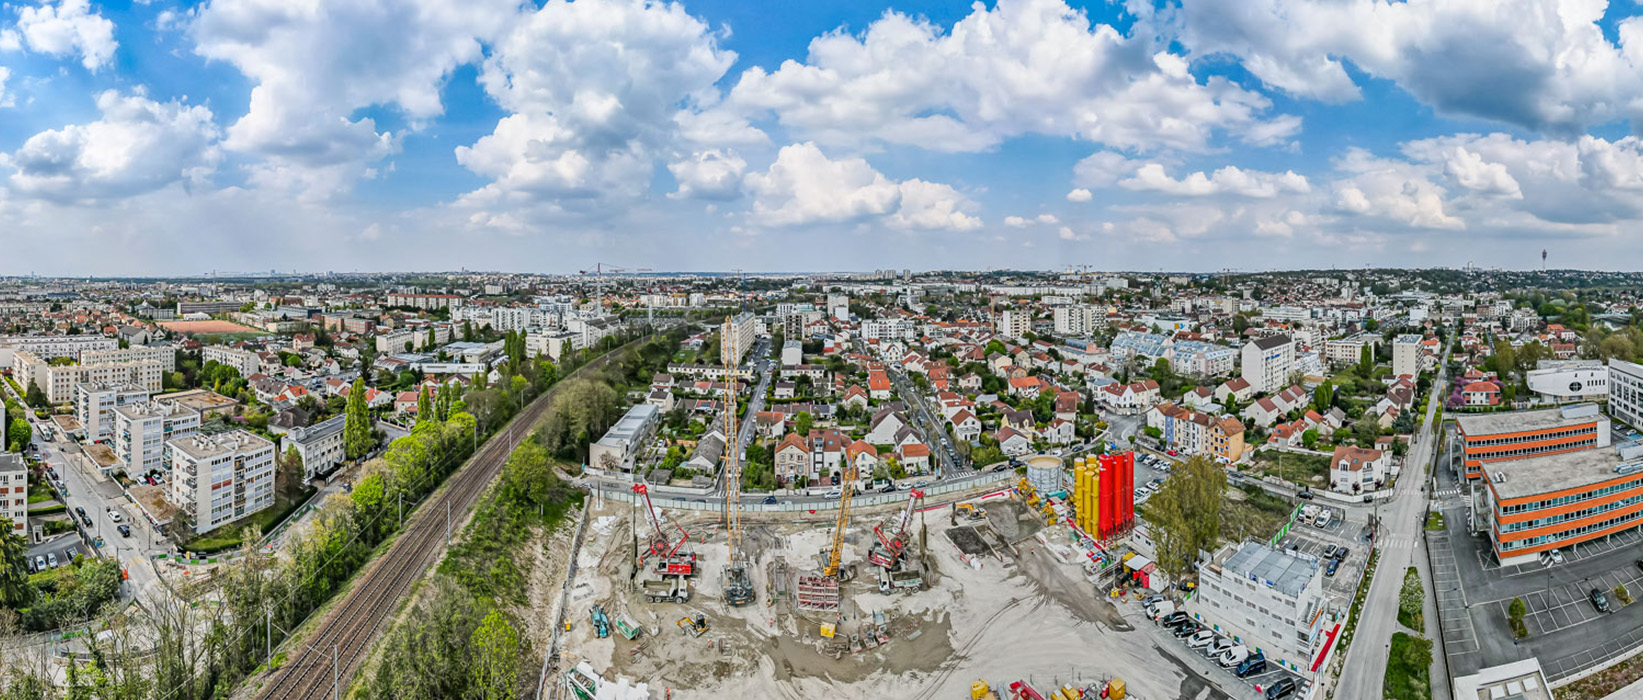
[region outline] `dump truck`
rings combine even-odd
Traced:
[[[648,579],[642,583],[642,590],[647,599],[653,603],[684,603],[689,601],[691,594],[688,581],[680,576],[669,576],[658,579]]]

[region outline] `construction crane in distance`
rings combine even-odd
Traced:
[[[740,443],[738,435],[738,384],[736,374],[740,353],[736,337],[731,333],[732,319],[727,317],[721,329],[720,347],[725,376],[725,464],[723,472],[725,480],[724,519],[727,534],[728,558],[724,574],[724,592],[726,604],[737,606],[753,603],[755,592],[746,565],[741,559],[742,526],[740,497],[741,493]]]
[[[579,270],[580,275],[594,275],[595,297],[596,306],[603,309],[602,299],[605,283],[605,276],[611,274],[652,272],[651,268],[638,268],[632,269],[619,267],[600,262],[595,264],[594,268],[590,270]]]

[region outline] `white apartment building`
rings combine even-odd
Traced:
[[[1322,568],[1317,560],[1307,555],[1292,555],[1255,542],[1228,545],[1215,553],[1211,563],[1201,568],[1198,604],[1201,615],[1224,635],[1229,635],[1247,647],[1252,654],[1259,651],[1273,664],[1292,669],[1310,669],[1314,653],[1321,641],[1327,615]]]
[[[167,497],[193,522],[196,534],[208,532],[275,505],[275,445],[271,442],[242,429],[211,436],[196,435],[178,439],[171,443],[171,475]]]
[[[841,293],[829,293],[827,296],[826,309],[828,315],[832,316],[835,320],[845,321],[849,320],[850,313],[849,308],[849,295]]]
[[[26,464],[20,455],[0,452],[0,518],[10,519],[12,534],[27,537],[27,492],[28,472]],[[3,443],[3,427],[0,427],[0,443]]]
[[[1331,367],[1341,367],[1360,362],[1362,348],[1366,346],[1373,348],[1377,347],[1380,341],[1379,336],[1366,333],[1358,333],[1348,337],[1329,340],[1324,343],[1324,357]]]
[[[132,404],[114,409],[113,439],[116,463],[113,469],[123,471],[129,476],[139,476],[151,470],[162,469],[168,464],[167,448],[170,441],[198,434],[201,423],[200,412],[174,403],[149,402]]]
[[[629,471],[633,469],[638,452],[655,434],[661,420],[661,413],[658,407],[647,403],[635,405],[598,441],[589,447],[589,465],[600,469]]]
[[[259,372],[261,367],[260,357],[255,353],[247,350],[222,346],[204,346],[201,351],[202,362],[214,362],[231,367],[238,371],[241,377],[248,377]]]
[[[376,351],[380,354],[388,354],[406,352],[408,343],[413,350],[418,346],[414,335],[409,329],[398,329],[379,334],[375,338]]]
[[[1290,323],[1294,322],[1310,320],[1312,316],[1311,309],[1302,307],[1279,306],[1263,309],[1261,315],[1262,319],[1267,319]]]
[[[1293,371],[1295,362],[1295,348],[1292,339],[1286,335],[1273,335],[1252,340],[1241,348],[1241,376],[1257,392],[1271,392],[1279,390],[1287,384],[1289,375]]]
[[[81,353],[79,360],[82,365],[113,364],[126,364],[144,362],[157,362],[163,371],[175,371],[175,348],[168,346],[134,346],[126,348],[90,350]]]
[[[498,332],[521,331],[534,327],[547,327],[555,324],[557,320],[557,314],[535,307],[498,307],[490,310],[491,317],[490,326]]]
[[[51,365],[29,351],[15,351],[12,367],[14,379],[25,389],[31,381],[40,387],[52,404],[74,401],[76,386],[83,383],[94,384],[136,385],[152,392],[160,391],[164,369],[161,363],[152,361],[100,364]]]
[[[866,340],[880,339],[909,341],[917,339],[920,335],[918,325],[912,319],[896,318],[862,320],[861,326],[861,337]]]
[[[1415,334],[1403,334],[1394,339],[1392,346],[1392,373],[1393,377],[1405,375],[1418,376],[1421,369],[1422,336]]]
[[[727,320],[721,327],[721,355],[734,357],[736,365],[740,363],[752,349],[757,332],[756,316],[751,312],[744,311]]]
[[[345,460],[345,442],[343,436],[346,416],[340,414],[313,426],[295,428],[281,437],[280,454],[284,453],[287,449],[294,448],[301,459],[304,469],[304,479],[309,480],[328,474]]]
[[[114,429],[114,410],[119,407],[148,401],[152,393],[136,385],[108,385],[78,384],[76,388],[75,415],[84,429],[86,441],[95,442],[110,438]]]
[[[1012,339],[1022,339],[1031,328],[1032,314],[1027,310],[1010,308],[1000,313],[997,320],[996,333]]]
[[[1608,367],[1608,413],[1613,418],[1634,427],[1643,426],[1643,365],[1617,359],[1610,359]]]
[[[574,349],[577,336],[569,331],[562,329],[546,329],[534,328],[527,332],[526,341],[526,353],[532,357],[545,355],[557,363],[567,351]]]
[[[567,318],[565,322],[565,329],[573,334],[574,349],[579,349],[594,346],[605,338],[614,335],[619,327],[619,321],[614,317],[601,315],[597,316],[585,316],[579,315]]]
[[[1104,309],[1090,305],[1074,304],[1057,306],[1052,309],[1053,326],[1057,334],[1063,336],[1088,336],[1105,325],[1106,314]]]
[[[15,351],[27,351],[42,359],[47,360],[64,357],[79,360],[82,353],[87,351],[108,350],[116,349],[119,343],[116,339],[94,335],[54,336],[30,336],[10,335],[0,337],[0,365],[7,366],[12,365]]]

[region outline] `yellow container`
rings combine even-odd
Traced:
[[[984,700],[991,697],[991,690],[989,685],[984,681],[974,681],[971,687],[971,700]]]
[[[835,635],[835,625],[831,623],[824,623],[820,625],[820,632],[823,637],[828,638],[833,638]]]
[[[1108,700],[1122,700],[1126,697],[1125,688],[1125,682],[1120,678],[1114,678],[1109,681],[1107,688],[1107,696]]]

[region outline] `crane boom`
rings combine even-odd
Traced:
[[[850,506],[855,485],[858,479],[857,466],[857,456],[853,456],[846,460],[846,468],[843,476],[838,513],[827,566],[823,576],[832,577],[839,575],[845,529],[848,525]]]

